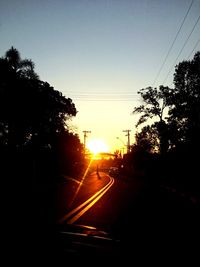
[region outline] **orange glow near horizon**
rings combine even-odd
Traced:
[[[88,142],[87,147],[91,153],[93,153],[95,155],[102,152],[109,152],[109,146],[105,143],[106,142],[100,139],[93,139],[89,141]]]

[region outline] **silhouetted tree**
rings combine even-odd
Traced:
[[[176,66],[174,76],[174,89],[170,101],[169,117],[168,121],[171,131],[171,135],[176,146],[179,144],[189,144],[195,147],[199,147],[200,143],[199,139],[200,133],[200,52],[197,52],[192,60],[188,61],[183,61]]]
[[[31,245],[34,239],[36,242],[36,248],[40,246],[41,252],[48,243],[52,245],[53,240],[50,229],[55,220],[55,206],[56,185],[59,181],[59,176],[62,174],[59,168],[61,160],[67,171],[75,170],[75,163],[81,161],[81,144],[77,135],[69,132],[69,122],[77,113],[76,107],[70,98],[66,98],[62,93],[56,90],[46,82],[39,80],[38,75],[34,71],[34,63],[30,60],[22,60],[19,51],[12,47],[5,54],[0,60],[0,150],[1,180],[6,183],[3,187],[6,193],[5,202],[7,206],[6,210],[11,214],[12,212],[12,218],[5,216],[11,222],[15,218],[15,226],[20,234],[20,238],[25,237],[26,239],[27,228],[31,229],[29,240],[22,242]],[[13,209],[13,205],[17,206],[16,213]],[[19,236],[14,239],[18,240]]]
[[[19,52],[12,47],[0,61],[0,73],[2,74],[0,78],[0,141],[1,145],[6,145],[17,148],[28,145],[38,145],[51,148],[60,132],[67,130],[67,122],[71,117],[76,115],[76,109],[71,99],[63,96],[61,92],[57,91],[46,82],[40,81],[34,71],[34,64],[29,60],[21,60]]]
[[[35,66],[32,60],[28,59],[26,59],[22,60],[20,54],[18,50],[13,47],[12,47],[5,53],[5,57],[4,58],[7,63],[9,68],[15,73],[16,73],[21,76],[24,77],[32,79],[37,79],[40,77],[34,72],[34,68]]]
[[[139,107],[134,108],[133,113],[140,113],[142,114],[138,121],[136,125],[136,127],[144,123],[149,119],[156,119],[157,116],[158,118],[158,122],[154,123],[154,124],[153,128],[157,128],[156,133],[157,131],[157,137],[159,141],[159,149],[160,153],[164,153],[167,152],[168,148],[168,131],[166,123],[164,116],[164,111],[169,105],[169,101],[171,94],[171,89],[168,87],[160,86],[159,89],[155,88],[149,87],[148,88],[139,90],[138,92],[141,96],[144,103],[144,104],[139,106]],[[148,132],[146,131],[151,129],[149,128],[144,128],[143,132]],[[155,135],[155,130],[154,132],[154,137]],[[151,140],[150,143],[152,143]]]
[[[196,192],[193,194],[199,194],[200,181],[198,178],[199,168],[198,155],[200,147],[200,66],[200,52],[196,52],[192,60],[182,61],[176,66],[174,76],[174,90],[167,87],[160,86],[159,89],[149,87],[141,90],[139,92],[145,104],[135,108],[133,113],[141,113],[142,115],[138,121],[137,126],[145,122],[149,119],[157,117],[158,121],[143,127],[139,133],[136,133],[136,142],[135,147],[138,154],[137,149],[148,152],[154,152],[159,143],[160,154],[152,158],[154,163],[154,168],[147,168],[151,174],[157,174],[156,176],[159,180],[161,170],[165,170],[162,174],[162,179],[183,188],[181,190]],[[164,118],[164,110],[166,107],[166,114]],[[143,161],[147,165],[147,161]]]
[[[150,153],[157,152],[159,151],[159,142],[158,138],[159,138],[157,129],[156,124],[155,122],[154,124],[150,126],[148,125],[143,127],[140,132],[136,132],[135,137],[135,145],[139,147],[143,150]]]
[[[59,168],[62,175],[68,175],[74,177],[80,176],[81,173],[84,167],[84,160],[83,162],[84,156],[84,147],[79,138],[77,134],[70,132],[65,131],[60,134],[58,145],[59,160]]]

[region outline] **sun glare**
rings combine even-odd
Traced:
[[[90,151],[91,152],[95,155],[102,152],[107,152],[109,151],[109,147],[108,146],[103,140],[98,139],[94,139],[89,141],[88,142],[87,147]]]

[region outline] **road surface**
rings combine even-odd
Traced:
[[[195,254],[198,247],[199,230],[198,223],[198,206],[167,191],[157,185],[146,185],[144,181],[133,177],[130,179],[116,178],[114,179],[105,173],[101,172],[99,177],[94,173],[87,177],[82,183],[79,181],[68,180],[60,187],[59,200],[60,205],[58,215],[58,221],[65,239],[70,241],[69,245],[73,247],[72,251],[75,252],[78,245],[78,250],[84,254],[91,253],[101,253],[106,252],[107,254],[122,255],[130,258],[134,253],[139,255],[151,252],[156,253],[165,257],[173,254],[177,255],[177,248],[186,253],[190,248]],[[74,231],[76,231],[77,235],[68,236]],[[103,235],[103,233],[109,233],[109,235]],[[97,235],[99,239],[95,239]],[[151,256],[156,256],[152,253]],[[71,225],[70,227],[64,227]]]

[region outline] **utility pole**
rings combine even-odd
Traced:
[[[83,132],[84,134],[84,156],[86,153],[86,139],[88,135],[87,134],[92,132],[90,131],[84,130]]]
[[[121,138],[117,137],[115,138],[117,139],[123,144],[122,151],[122,157],[124,154],[124,147],[126,147],[127,146]]]
[[[127,153],[131,152],[130,151],[130,134],[131,130],[124,130],[122,131],[127,133],[126,136],[128,137],[127,146]]]

